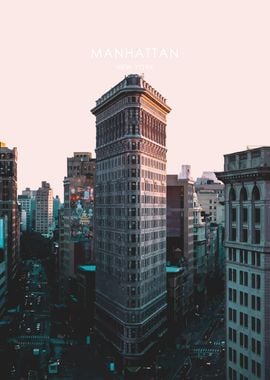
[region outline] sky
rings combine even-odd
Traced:
[[[94,156],[95,144],[95,119],[90,111],[99,97],[130,73],[143,74],[145,79],[165,97],[172,110],[168,117],[167,132],[167,173],[178,174],[182,164],[191,164],[193,178],[199,177],[203,171],[223,170],[223,154],[261,145],[270,145],[270,115],[269,111],[270,97],[270,30],[269,15],[270,5],[269,1],[203,0],[184,1],[180,0],[127,2],[122,0],[92,2],[88,0],[23,0],[2,0],[0,4],[0,141],[4,141],[9,148],[18,147],[18,193],[27,186],[37,190],[43,180],[48,181],[57,195],[63,200],[63,180],[66,173],[66,159],[78,151],[92,151]],[[178,52],[177,57],[146,55],[146,48],[166,52],[171,48]],[[125,58],[109,56],[116,49],[127,49],[134,52]],[[92,56],[99,48],[103,55],[98,57]],[[134,56],[139,49],[144,56]]]

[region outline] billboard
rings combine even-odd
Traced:
[[[82,176],[77,178],[73,178],[70,182],[70,218],[71,222],[70,224],[71,230],[70,228],[71,239],[78,240],[84,239],[88,239],[92,238],[93,234],[93,210],[94,200],[93,195],[94,191],[91,179]]]

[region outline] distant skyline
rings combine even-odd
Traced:
[[[270,4],[266,1],[222,1],[212,0],[187,2],[183,1],[172,1],[165,4],[150,0],[146,3],[141,0],[136,1],[136,7],[121,0],[110,3],[103,1],[93,3],[85,0],[76,3],[64,0],[41,2],[30,0],[2,2],[0,6],[1,57],[0,66],[0,141],[4,141],[9,148],[18,147],[18,194],[26,187],[37,189],[43,180],[49,182],[53,188],[54,196],[58,194],[63,202],[63,179],[66,174],[66,160],[76,151],[91,151],[95,157],[95,119],[90,111],[99,97],[130,73],[144,74],[145,80],[164,96],[172,110],[168,118],[167,135],[168,158],[167,174],[179,174],[182,164],[190,164],[193,178],[200,176],[203,171],[223,170],[223,154],[243,150],[248,146],[270,145],[269,129],[270,121],[270,53],[268,48],[270,31],[269,16]]]

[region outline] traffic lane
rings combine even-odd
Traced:
[[[180,371],[189,355],[189,349],[190,345],[197,343],[203,343],[203,335],[205,331],[214,320],[216,320],[216,314],[220,313],[220,309],[224,307],[224,296],[220,296],[209,306],[202,311],[200,315],[195,318],[191,322],[187,328],[182,334],[183,343],[186,343],[186,345],[183,344],[182,350],[167,350],[165,353],[165,357],[159,359],[158,363],[162,365],[167,369],[170,368],[170,372],[166,378],[171,379]],[[209,310],[215,310],[215,313],[209,314]]]

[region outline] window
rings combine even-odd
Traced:
[[[248,315],[246,313],[240,312],[239,317],[240,321],[240,325],[246,327],[248,327]]]
[[[236,196],[234,188],[232,188],[230,189],[229,198],[230,203],[231,202],[236,200]]]
[[[243,212],[242,217],[242,219],[243,217],[242,222],[247,223],[248,219],[248,209],[245,207],[243,207],[242,212]]]
[[[261,217],[260,212],[260,208],[255,208],[254,211],[254,220],[256,224],[259,224],[260,222]]]
[[[236,342],[237,337],[237,333],[235,329],[229,328],[229,340],[234,341],[232,342]]]
[[[247,201],[248,197],[247,196],[247,192],[245,187],[242,187],[241,191],[240,192],[240,200],[241,202],[246,201]]]
[[[252,352],[253,352],[260,356],[261,352],[261,342],[253,338],[252,337],[252,342],[251,346],[252,348]]]
[[[236,209],[234,206],[232,209],[232,222],[236,222]]]
[[[255,229],[255,244],[260,244],[261,237],[260,236],[260,230],[259,229]]]
[[[245,355],[241,353],[240,352],[239,360],[241,369],[242,368],[248,369],[248,357]]]
[[[257,186],[256,185],[253,189],[252,196],[252,200],[255,201],[259,201],[260,199],[260,194],[259,190]]]
[[[236,315],[236,310],[231,308],[229,308],[229,320],[235,322],[235,324],[237,319],[236,317],[237,313]]]
[[[243,228],[242,233],[242,242],[247,242],[248,240],[248,232],[246,228]]]

